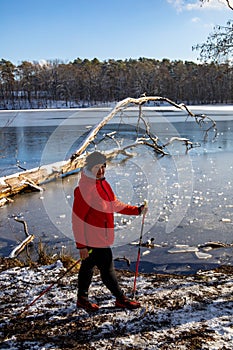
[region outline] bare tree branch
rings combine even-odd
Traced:
[[[229,9],[233,10],[233,6],[231,5],[230,0],[225,0],[225,1],[224,3],[224,0],[222,0],[218,2],[225,4],[226,1],[227,8],[228,6],[229,8]],[[200,0],[200,2],[204,4],[205,3],[209,2],[211,0]]]
[[[191,48],[194,50],[200,51],[200,60],[206,62],[209,60],[216,62],[220,62],[223,60],[231,60],[233,52],[233,21],[229,20],[225,26],[221,25],[215,26],[213,33],[210,33],[205,43],[195,45]]]
[[[26,247],[26,249],[28,248],[28,244],[30,243],[34,240],[35,236],[31,234],[29,234],[27,225],[26,221],[23,220],[16,217],[15,216],[15,221],[22,223],[24,227],[24,231],[26,236],[26,238],[12,250],[9,256],[9,258],[14,258],[18,256]],[[27,253],[28,255],[28,250]]]

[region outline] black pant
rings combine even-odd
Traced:
[[[116,276],[113,263],[113,257],[111,248],[92,248],[92,251],[87,259],[83,260],[79,271],[78,282],[78,297],[82,296],[87,297],[88,295],[88,290],[92,280],[93,275],[94,267],[97,266],[100,272],[101,278],[106,287],[107,287],[116,298],[120,298],[123,294],[123,292],[120,288]]]

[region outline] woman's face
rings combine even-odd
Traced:
[[[105,174],[106,163],[105,165],[105,163],[103,164],[98,164],[92,167],[91,171],[94,176],[98,179],[103,178]]]

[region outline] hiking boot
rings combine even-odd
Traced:
[[[93,303],[90,302],[87,297],[79,297],[77,301],[77,308],[82,308],[88,312],[95,312],[99,310],[99,306],[97,304]]]
[[[120,297],[122,298],[117,298],[115,304],[116,307],[120,308],[135,309],[140,308],[140,303],[134,300],[129,299],[125,296]]]

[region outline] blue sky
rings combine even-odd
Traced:
[[[205,42],[214,25],[219,24],[225,25],[232,16],[232,11],[222,4],[223,0],[210,0],[208,6],[201,7],[199,0],[52,0],[0,0],[0,59],[4,58],[17,65],[24,60],[31,61],[38,61],[59,59],[66,63],[78,57],[91,59],[97,58],[101,61],[111,59],[124,59],[144,57],[159,59],[167,58],[171,60],[183,60],[196,61],[199,52],[192,51],[192,45]]]

